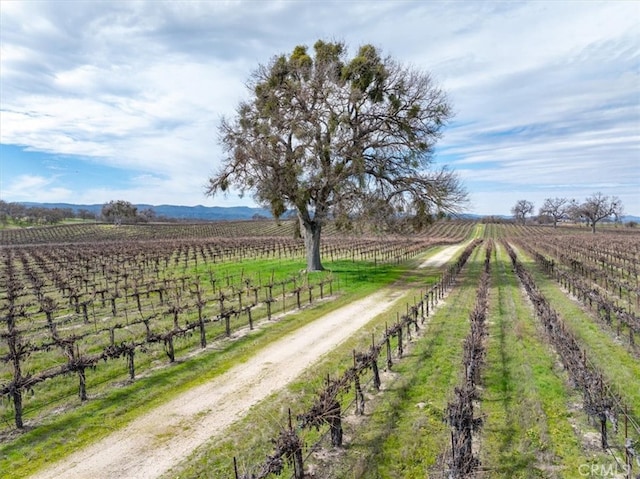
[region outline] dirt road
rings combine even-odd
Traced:
[[[331,351],[378,315],[388,309],[403,296],[402,291],[386,288],[334,311],[303,327],[260,350],[249,360],[208,383],[191,390],[135,420],[129,425],[34,476],[40,479],[64,478],[87,479],[107,478],[130,479],[156,478],[185,458],[197,447],[241,417],[254,405],[272,393],[284,387],[323,356]],[[446,248],[423,263],[420,267],[438,267],[445,263],[464,245],[455,245]]]

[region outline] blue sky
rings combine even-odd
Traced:
[[[457,171],[470,194],[469,213],[507,214],[518,199],[529,199],[538,208],[545,198],[563,196],[581,201],[596,192],[620,197],[628,214],[640,216],[640,1],[425,2],[421,1],[163,1],[0,1],[0,200],[99,204],[118,198],[136,203],[194,205],[253,205],[251,198],[232,195],[209,198],[203,194],[206,178],[218,168],[222,155],[216,138],[220,117],[232,115],[237,104],[248,97],[245,82],[256,67],[300,44],[313,45],[317,39],[345,41],[353,51],[361,44],[371,43],[401,62],[429,72],[448,94],[457,115],[438,144],[436,161]]]

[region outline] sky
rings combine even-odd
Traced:
[[[533,202],[537,211],[546,198],[565,197],[581,201],[598,192],[621,198],[626,214],[640,216],[640,1],[362,1],[294,0],[260,1],[67,1],[1,0],[0,5],[0,199],[9,202],[27,201],[99,204],[118,199],[154,205],[256,206],[251,196],[205,196],[206,179],[218,170],[224,157],[217,139],[221,117],[232,118],[239,103],[250,98],[246,83],[252,72],[278,55],[291,52],[296,45],[312,46],[318,39],[346,42],[352,55],[361,44],[372,44],[404,65],[428,72],[447,93],[455,114],[435,149],[435,166],[446,165],[457,172],[469,193],[468,213],[506,215],[520,198]]]

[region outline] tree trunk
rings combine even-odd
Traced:
[[[128,364],[129,375],[131,380],[135,380],[135,365],[134,360],[135,350],[132,346],[127,352]]]
[[[365,400],[360,383],[359,377],[357,373],[354,379],[355,391],[355,413],[358,415],[363,415],[365,408]]]
[[[225,313],[224,317],[225,323],[225,333],[227,337],[230,337],[231,335],[230,320],[230,313]]]
[[[79,380],[79,397],[81,401],[86,401],[87,399],[86,386],[86,381],[85,368],[80,366],[77,370],[77,372]]]
[[[304,466],[302,453],[302,449],[298,448],[293,454],[294,474],[294,479],[302,479],[305,477],[304,470]]]
[[[14,403],[14,409],[15,415],[14,413],[16,427],[20,429],[24,428],[23,417],[22,394],[22,389],[15,384],[12,391],[12,395]]]
[[[201,314],[201,311],[199,311],[199,321],[200,341],[200,345],[202,349],[206,348],[207,344],[206,338],[206,334],[204,321]]]
[[[342,444],[343,435],[343,431],[341,421],[341,412],[340,405],[338,401],[334,401],[331,408],[331,414],[328,421],[330,426],[331,440],[332,445],[339,448]]]
[[[173,335],[169,332],[164,338],[163,337],[164,341],[165,352],[170,360],[170,364],[175,362],[175,352],[173,342]]]
[[[307,262],[307,271],[321,271],[324,269],[321,262],[320,251],[321,223],[314,221],[303,223],[305,231],[304,237]]]
[[[599,418],[600,418],[601,432],[601,446],[603,450],[606,450],[608,446],[607,423],[606,425],[607,416],[604,413],[600,413]]]
[[[372,362],[373,378],[373,382],[375,389],[379,391],[380,389],[381,383],[378,366],[377,361],[375,358]]]

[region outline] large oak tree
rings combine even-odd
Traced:
[[[554,198],[546,198],[542,206],[539,211],[539,216],[546,216],[552,219],[554,228],[556,228],[559,221],[568,218],[570,209],[572,204],[571,200],[564,197],[556,197]]]
[[[623,205],[620,199],[615,196],[610,197],[598,192],[587,198],[585,202],[575,207],[574,208],[573,214],[579,217],[586,219],[590,225],[594,234],[596,233],[596,224],[603,220],[612,218],[617,220],[623,215]]]
[[[371,45],[361,46],[354,58],[348,58],[344,43],[317,41],[311,54],[306,46],[297,46],[291,54],[274,57],[267,65],[260,65],[247,82],[251,99],[240,103],[234,118],[222,120],[219,130],[221,144],[226,155],[221,170],[208,180],[207,193],[212,195],[233,187],[242,192],[251,191],[258,202],[269,206],[277,218],[289,209],[294,209],[303,227],[307,254],[307,270],[321,270],[320,241],[322,227],[329,218],[347,219],[373,212],[386,217],[414,217],[422,224],[438,213],[457,211],[466,200],[466,193],[455,173],[445,168],[433,169],[433,148],[452,113],[447,97],[427,73],[401,65],[389,57],[381,57],[379,51]]]
[[[107,221],[112,222],[117,225],[119,225],[123,222],[134,222],[137,216],[137,207],[127,201],[121,200],[113,200],[102,205],[101,216]]]

